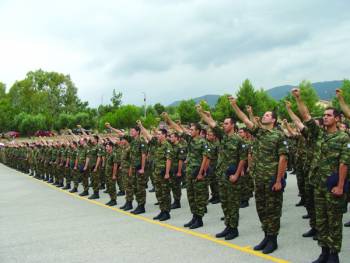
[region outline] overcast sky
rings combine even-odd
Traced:
[[[174,101],[209,94],[234,93],[245,78],[249,78],[256,87],[270,88],[275,86],[287,84],[296,84],[305,79],[312,81],[339,80],[350,77],[350,0],[308,0],[280,1],[216,0],[188,1],[163,0],[125,1],[108,0],[98,1],[62,0],[58,1],[42,0],[0,0],[0,80],[9,87],[17,80],[23,79],[28,71],[39,69],[69,74],[79,90],[79,96],[94,106],[102,102],[108,103],[113,89],[123,92],[123,103],[143,104],[143,92],[146,92],[149,103],[161,102],[166,105]]]

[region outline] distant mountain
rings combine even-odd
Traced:
[[[203,100],[208,102],[207,103],[212,107],[214,107],[218,100],[220,96],[221,95],[206,95],[201,97],[193,98],[193,100],[197,103],[198,103]],[[181,101],[176,101],[172,103],[168,106],[177,106],[179,105]]]
[[[323,81],[325,82],[320,82],[312,83],[312,84],[321,100],[331,100],[335,95],[335,89],[341,87],[343,83],[343,81]],[[297,86],[295,85],[283,85],[285,86],[280,86],[267,90],[268,94],[272,97],[277,100],[279,100],[287,95],[293,87]]]
[[[334,97],[335,93],[335,89],[341,87],[343,83],[343,81],[334,80],[336,81],[330,81],[318,82],[312,83],[312,84],[321,100],[330,100]],[[297,85],[284,85],[282,86],[275,87],[267,90],[267,92],[270,96],[276,100],[279,100],[287,95],[293,87]],[[192,99],[197,103],[203,100],[207,101],[210,106],[214,107],[218,100],[221,95],[206,95],[204,96],[198,97]],[[175,101],[168,106],[178,106],[181,101]]]

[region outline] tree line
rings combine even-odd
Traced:
[[[5,84],[0,82],[0,132],[5,133],[9,131],[18,131],[23,135],[32,135],[39,130],[52,130],[59,131],[66,128],[73,129],[78,124],[88,129],[103,131],[105,128],[104,123],[109,122],[113,127],[124,128],[129,128],[135,125],[136,120],[141,119],[145,127],[149,128],[157,126],[161,120],[160,114],[166,110],[172,119],[178,120],[184,123],[188,123],[200,121],[200,117],[195,108],[195,100],[182,100],[178,106],[167,106],[157,103],[146,108],[146,118],[144,114],[145,110],[143,106],[127,105],[122,104],[122,93],[113,91],[109,105],[101,105],[96,108],[90,107],[88,103],[80,99],[77,94],[77,89],[70,76],[55,72],[48,72],[41,70],[28,72],[23,80],[17,81],[7,90]],[[259,116],[268,110],[276,110],[280,119],[289,118],[285,108],[285,100],[292,102],[292,109],[297,112],[295,98],[289,95],[276,102],[264,89],[256,89],[248,78],[241,85],[235,95],[238,106],[252,105],[255,115]],[[299,85],[303,97],[313,116],[321,116],[323,107],[318,103],[320,99],[309,81],[302,81]],[[203,109],[211,110],[214,118],[218,121],[222,121],[226,116],[236,117],[226,94],[220,96],[215,106],[211,108],[204,100],[200,102]],[[341,88],[346,102],[350,105],[350,80],[344,80]],[[338,100],[332,99],[332,105],[339,108]]]

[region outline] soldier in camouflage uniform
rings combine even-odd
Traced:
[[[350,140],[347,134],[337,129],[337,123],[340,119],[340,113],[334,108],[328,108],[324,111],[323,120],[324,130],[319,127],[311,117],[307,108],[301,98],[299,89],[293,89],[292,93],[296,100],[300,114],[305,122],[305,126],[309,129],[313,140],[316,144],[313,163],[311,167],[314,177],[312,181],[314,185],[315,207],[316,213],[316,228],[318,232],[318,243],[322,250],[321,254],[315,262],[339,262],[338,254],[341,250],[342,240],[342,222],[344,202],[346,201],[346,192],[349,188],[347,179],[346,181],[348,166],[350,163]]]
[[[285,184],[285,174],[287,166],[288,146],[283,133],[275,128],[277,117],[274,112],[269,111],[264,114],[261,121],[262,126],[261,128],[252,122],[238,107],[235,98],[229,97],[230,101],[233,108],[237,115],[251,131],[252,135],[256,137],[256,141],[253,148],[253,154],[254,172],[253,177],[255,181],[255,192],[256,206],[258,214],[265,236],[263,240],[258,245],[254,247],[254,250],[261,250],[265,254],[271,253],[278,248],[277,239],[280,227],[280,220],[282,212],[283,195],[283,191]]]
[[[206,175],[211,192],[211,198],[209,199],[209,203],[216,204],[220,202],[219,191],[218,177],[216,171],[217,161],[219,152],[220,144],[219,140],[215,134],[212,130],[208,130],[207,133],[207,142],[206,149],[204,155],[206,159]]]
[[[181,183],[183,176],[183,168],[184,162],[186,159],[187,153],[187,149],[186,145],[182,142],[180,140],[180,136],[176,133],[172,133],[170,137],[170,139],[173,149],[173,156],[171,172],[170,179],[171,188],[173,195],[174,201],[172,205],[171,204],[171,209],[176,209],[181,208],[181,201],[180,203],[182,193],[181,184]]]
[[[73,193],[74,193],[78,191],[79,177],[80,173],[78,170],[78,153],[79,155],[78,147],[78,143],[75,141],[74,140],[71,144],[71,148],[69,161],[70,173],[71,174],[70,179],[71,181],[69,182],[70,184],[72,180],[73,182],[73,188],[68,192]]]
[[[155,192],[157,199],[159,203],[160,213],[152,219],[163,221],[170,219],[171,200],[170,175],[171,166],[173,151],[171,144],[167,140],[167,132],[165,129],[161,129],[156,133],[158,137],[152,137],[147,130],[143,127],[141,122],[137,121],[143,135],[149,143],[155,146],[155,149],[153,157],[154,163],[154,174]]]
[[[93,194],[88,198],[91,199],[99,199],[100,181],[100,177],[99,172],[100,166],[102,163],[101,146],[99,143],[100,138],[96,135],[94,135],[90,140],[90,146],[89,148],[87,161],[91,177],[93,190]]]
[[[78,165],[77,169],[80,174],[74,179],[74,188],[78,187],[79,178],[80,176],[82,183],[84,191],[78,195],[83,196],[88,196],[89,194],[89,179],[88,160],[89,149],[87,145],[87,141],[84,137],[84,139],[80,139],[77,160],[78,160],[77,165]]]
[[[220,190],[220,195],[226,228],[215,236],[219,238],[223,237],[227,240],[231,240],[235,238],[239,235],[238,230],[239,213],[240,203],[240,191],[241,187],[240,178],[242,172],[244,168],[247,157],[247,148],[242,139],[238,135],[234,133],[234,122],[232,118],[225,118],[223,125],[223,129],[219,128],[209,113],[205,113],[200,106],[197,108],[198,112],[204,121],[211,127],[217,138],[220,138],[220,143],[218,153],[218,159],[216,167],[216,172],[218,177]]]
[[[105,165],[105,176],[107,184],[107,190],[110,197],[110,201],[106,203],[106,205],[111,206],[115,206],[117,203],[116,182],[117,178],[117,158],[116,153],[113,149],[113,143],[111,142],[107,142],[106,146]]]
[[[197,123],[191,124],[190,132],[188,133],[179,125],[172,121],[168,115],[165,112],[162,116],[171,128],[175,129],[188,143],[188,151],[186,169],[186,180],[187,196],[191,212],[193,216],[191,220],[183,226],[195,229],[203,226],[203,221],[202,219],[205,213],[208,199],[208,187],[206,179],[204,175],[204,170],[201,169],[206,142],[200,135],[201,130],[201,126]]]

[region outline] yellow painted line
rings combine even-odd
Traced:
[[[97,201],[88,199],[61,189],[51,184],[41,180],[39,180],[30,176],[29,178],[39,182],[48,186],[54,189],[62,192],[71,196],[75,198],[80,199],[99,206],[106,208],[131,217],[139,219],[146,222],[179,232],[185,233],[186,234],[210,241],[220,245],[234,249],[238,251],[258,257],[272,262],[281,263],[289,263],[289,261],[261,253],[261,252],[253,250],[249,245],[244,247],[228,242],[224,240],[218,239],[208,234],[204,234],[180,227],[160,222],[143,216],[131,214],[132,213],[117,208],[111,207]],[[21,175],[26,176],[22,172]]]

